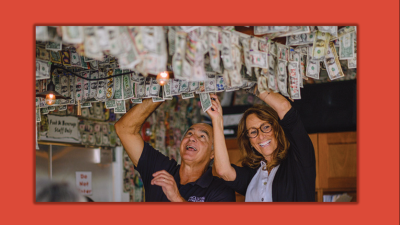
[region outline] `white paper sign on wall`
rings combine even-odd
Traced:
[[[86,195],[92,195],[92,172],[90,171],[76,171],[76,185],[81,194]]]
[[[48,115],[48,123],[49,127],[48,131],[47,136],[51,138],[72,138],[76,140],[80,140],[80,134],[78,129],[78,125],[79,121],[77,117],[71,116],[62,116]]]

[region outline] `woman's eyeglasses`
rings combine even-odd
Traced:
[[[273,127],[269,124],[263,124],[259,127],[261,128],[251,128],[246,131],[246,135],[250,138],[254,138],[258,136],[259,132],[257,131],[260,130],[262,131],[260,132],[267,133],[271,132],[272,128]]]

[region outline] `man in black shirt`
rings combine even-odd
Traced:
[[[178,202],[190,201],[193,202],[235,202],[235,195],[234,190],[226,186],[222,179],[212,176],[212,170],[209,166],[210,162],[214,157],[213,144],[213,131],[210,125],[201,123],[192,125],[185,134],[180,145],[181,165],[165,156],[143,141],[140,131],[143,124],[150,115],[162,102],[154,102],[150,99],[145,99],[142,103],[131,108],[115,125],[116,131],[125,149],[142,178],[144,184],[146,201],[159,202],[165,201]]]

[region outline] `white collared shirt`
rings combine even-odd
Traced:
[[[245,197],[245,201],[248,202],[272,202],[272,185],[276,172],[278,169],[280,165],[274,167],[268,175],[268,171],[263,169],[266,165],[265,161],[261,161],[261,164],[258,170],[252,179],[247,189]]]

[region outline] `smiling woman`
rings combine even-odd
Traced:
[[[215,159],[214,164],[217,174],[226,181],[226,184],[239,193],[245,196],[245,202],[270,202],[274,201],[295,202],[315,202],[315,190],[316,164],[313,145],[303,125],[297,112],[291,105],[289,101],[278,93],[270,92],[260,88],[261,92],[257,96],[270,106],[256,105],[245,111],[238,127],[238,142],[242,155],[242,168],[230,163],[226,145],[224,140],[222,108],[216,95],[211,95],[212,106],[207,112],[212,120],[215,143]]]

